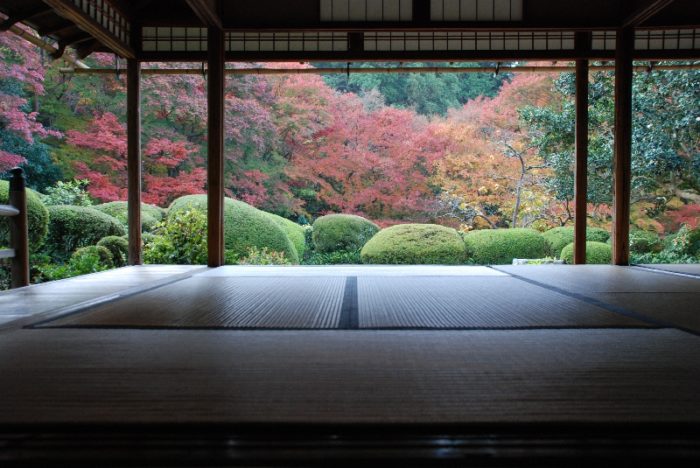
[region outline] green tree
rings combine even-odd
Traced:
[[[685,203],[700,204],[700,116],[697,105],[700,100],[700,71],[695,70],[636,72],[633,83],[633,113],[632,202],[649,211],[652,206],[663,212],[665,201],[673,197],[681,199]],[[554,177],[546,183],[559,200],[572,200],[574,195],[574,166],[575,84],[573,74],[562,74],[555,82],[555,91],[563,97],[561,107],[529,107],[522,110],[521,117],[530,130],[533,140],[546,164],[553,169]],[[589,94],[589,145],[588,202],[597,205],[609,205],[612,201],[612,167],[614,136],[614,75],[609,72],[592,73]]]
[[[324,79],[328,85],[342,92],[350,92],[362,95],[376,89],[383,97],[387,105],[404,108],[411,108],[422,115],[445,115],[448,109],[460,107],[469,100],[481,96],[493,97],[498,91],[503,81],[508,77],[504,74],[496,76],[486,73],[470,73],[460,74],[444,73],[366,74],[354,72],[349,75],[340,74],[326,75]],[[409,66],[476,66],[479,64],[449,63],[413,63]],[[395,64],[383,63],[358,63],[352,67],[369,68],[395,66]],[[315,64],[318,66],[331,67],[342,67],[346,65],[332,62]]]

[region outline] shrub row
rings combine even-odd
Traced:
[[[434,264],[511,264],[514,258],[539,258],[554,256],[571,263],[573,259],[573,227],[554,228],[541,234],[533,229],[500,229],[472,231],[462,235],[453,229],[435,224],[403,224],[380,230],[376,224],[359,216],[343,214],[326,215],[317,219],[311,227],[304,227],[280,216],[259,210],[243,202],[226,198],[224,206],[225,238],[227,258],[230,263],[264,257],[271,263],[297,263],[313,245],[313,255],[307,259],[307,263]],[[36,193],[28,190],[29,221],[32,250],[44,243],[43,252],[60,261],[80,262],[83,257],[98,258],[107,265],[122,266],[127,263],[128,243],[124,236],[127,213],[127,202],[113,202],[91,207],[64,205],[45,207]],[[164,231],[155,235],[146,250],[163,263],[200,263],[206,260],[206,195],[189,195],[175,200],[169,210],[165,220],[182,231],[184,223],[197,232],[186,231],[180,239],[164,227]],[[700,230],[687,229],[662,241],[654,232],[636,231],[630,232],[630,248],[633,253],[654,255],[671,247],[682,248],[684,255],[692,256],[700,254]],[[609,232],[598,228],[587,228],[587,263],[610,263]],[[165,210],[143,203],[142,212],[145,227],[152,230],[164,217]],[[7,220],[0,220],[0,243],[7,243]],[[174,255],[163,242],[173,244],[183,241],[187,246]],[[8,183],[0,181],[0,203],[7,203]],[[193,210],[200,212],[196,223],[181,216]],[[190,245],[196,237],[196,246]]]

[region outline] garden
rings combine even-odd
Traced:
[[[504,264],[520,258],[532,263],[571,262],[573,237],[574,159],[574,79],[572,73],[509,73],[506,66],[500,74],[444,73],[236,75],[227,77],[225,104],[225,235],[227,264]],[[11,33],[0,32],[0,203],[6,202],[8,171],[17,165],[24,169],[29,187],[29,205],[32,282],[42,282],[123,266],[127,247],[125,84],[123,75],[64,75],[59,62],[50,60],[39,49]],[[700,69],[666,70],[651,69],[635,74],[630,251],[634,263],[698,263],[700,241]],[[203,264],[206,260],[206,83],[201,74],[164,75],[143,73],[142,83],[143,237],[145,262],[156,264]],[[588,262],[609,263],[612,218],[613,98],[614,78],[611,72],[593,69],[589,78]],[[118,67],[113,56],[93,53],[85,62],[93,68]],[[283,64],[290,69],[337,66],[332,63]],[[0,249],[7,244],[7,220],[0,220]],[[254,69],[274,66],[263,62],[229,65]],[[0,263],[0,288],[7,287],[7,266]],[[189,64],[144,64],[144,70],[161,66],[188,68]],[[357,63],[356,68],[387,66],[381,63]]]
[[[368,219],[352,214],[331,214],[318,217],[312,224],[299,224],[275,214],[258,209],[242,201],[226,198],[224,207],[226,263],[246,265],[411,264],[487,265],[512,263],[514,259],[528,259],[532,264],[560,260],[571,264],[573,256],[573,227],[567,226],[540,231],[529,228],[503,228],[462,231],[440,224],[412,223],[398,224],[382,228]],[[32,281],[36,283],[102,271],[127,265],[127,203],[120,201],[94,204],[79,184],[62,183],[44,195],[29,189],[28,200]],[[142,205],[144,261],[150,264],[205,264],[207,256],[206,195],[188,195],[178,198],[166,209],[147,204]],[[644,231],[633,231],[631,237],[632,258],[639,262],[659,261],[700,262],[700,228],[690,229],[684,226],[679,232],[663,239]],[[602,228],[587,228],[587,263],[604,264],[611,262],[610,234]],[[0,182],[0,204],[7,199],[7,182]],[[0,226],[0,239],[7,239],[7,226]],[[6,270],[0,280],[6,288],[9,280]]]

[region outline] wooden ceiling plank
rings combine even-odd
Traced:
[[[673,0],[652,0],[645,6],[639,9],[626,17],[622,24],[622,27],[636,27],[641,25],[645,22],[650,19],[672,3],[675,1]]]
[[[46,27],[42,28],[37,31],[40,36],[48,36],[56,34],[61,35],[64,33],[69,32],[74,29],[76,29],[76,26],[73,22],[65,21],[51,27]]]
[[[44,13],[51,11],[51,9],[42,4],[40,7],[20,12],[16,13],[18,14],[9,15],[9,17],[0,23],[0,31],[6,31],[19,22],[27,20]]]
[[[65,0],[43,0],[46,4],[50,6],[61,16],[72,22],[81,29],[85,31],[114,52],[119,55],[126,58],[135,58],[135,51],[128,45],[121,41],[72,4],[72,3]]]
[[[223,25],[220,14],[218,12],[216,7],[218,2],[215,0],[186,0],[187,3],[200,20],[207,26],[219,29],[223,29]]]

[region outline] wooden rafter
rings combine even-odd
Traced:
[[[126,58],[135,58],[135,52],[131,47],[120,40],[79,9],[74,6],[73,3],[66,0],[44,0],[45,3],[53,8],[57,13],[88,33],[98,41],[103,44],[117,54]]]
[[[639,26],[657,14],[662,10],[671,4],[675,0],[653,0],[624,19],[622,26],[625,27],[634,27]]]
[[[218,2],[215,0],[186,0],[187,3],[200,20],[207,26],[219,29],[223,29],[221,18],[217,10],[217,6]]]
[[[80,46],[75,48],[76,54],[80,60],[84,59],[92,53],[98,51],[101,45],[100,41],[95,40],[91,40],[93,41],[87,42]]]

